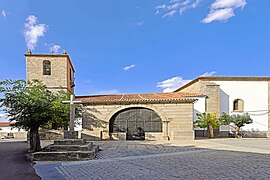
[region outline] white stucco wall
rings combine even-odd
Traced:
[[[13,132],[25,132],[25,130],[23,129],[18,128],[14,127],[0,127],[0,132],[4,132],[8,133]]]
[[[194,98],[198,100],[194,103],[194,112],[193,119],[194,121],[197,120],[197,115],[195,114],[200,113],[201,113],[205,112],[206,108],[206,97],[196,97]],[[196,130],[202,130],[202,128],[193,128]]]
[[[77,118],[75,119],[74,130],[77,131],[82,131],[82,118]]]
[[[252,131],[250,130],[261,131],[268,131],[268,82],[266,81],[211,81],[220,85],[221,92],[220,93],[220,112],[223,112],[231,114],[237,114],[233,110],[233,101],[236,99],[242,99],[244,102],[244,111],[250,114],[253,120],[252,124],[245,125],[241,130],[245,130]],[[228,127],[221,127],[220,131],[228,130]]]

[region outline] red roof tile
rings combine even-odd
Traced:
[[[14,122],[0,122],[0,127],[8,127],[16,123]]]
[[[196,96],[197,97],[205,97],[205,95],[199,94],[192,94],[180,92],[173,92],[169,93],[159,93],[139,94],[125,94],[107,95],[103,95],[83,96],[76,96],[76,100],[80,100],[84,103],[96,104],[109,103],[128,103],[132,102],[136,103],[155,102],[177,102],[175,101],[182,102],[193,102]]]

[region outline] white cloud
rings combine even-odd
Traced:
[[[135,65],[133,64],[128,66],[127,66],[122,69],[125,71],[131,70],[130,69],[135,67]]]
[[[162,5],[156,6],[156,9],[166,9],[167,7],[168,6],[164,4]]]
[[[161,17],[170,17],[178,13],[179,14],[181,15],[186,11],[190,9],[194,9],[198,7],[202,1],[203,0],[172,0],[165,4],[154,7],[156,8],[156,13],[154,14],[161,14],[163,12],[164,15]]]
[[[5,11],[6,10],[2,10],[1,14],[2,14],[3,17],[6,17],[7,15]]]
[[[177,13],[177,11],[175,10],[173,10],[169,12],[162,16],[165,17],[169,16],[170,17]]]
[[[186,80],[179,76],[178,76],[171,78],[157,83],[157,87],[163,88],[163,92],[172,92],[182,86],[191,81],[192,80]]]
[[[232,17],[235,16],[234,11],[234,10],[238,8],[242,8],[242,9],[247,5],[246,0],[215,0],[215,2],[211,4],[210,8],[210,12],[208,13],[207,17],[202,20],[203,23],[210,23],[214,21],[226,21]]]
[[[241,8],[239,7],[243,8],[245,7],[247,3],[246,4],[246,0],[216,0],[213,4],[212,2],[211,9],[227,8]]]
[[[57,54],[59,50],[61,47],[60,45],[52,44],[52,46],[50,48],[50,52],[53,54]]]
[[[242,8],[243,9],[247,4],[246,0],[213,0],[212,4],[210,6],[210,11],[207,15],[201,22],[206,23],[210,23],[214,21],[226,21],[232,17],[235,16],[234,10],[238,8]],[[171,0],[166,3],[162,4],[155,7],[156,11],[155,13],[156,15],[161,14],[163,14],[162,17],[171,17],[177,14],[181,15],[188,10],[192,9],[196,9],[200,5],[203,0]]]
[[[34,50],[35,48],[39,37],[43,37],[45,33],[47,28],[48,28],[48,25],[44,24],[39,24],[37,20],[37,17],[33,15],[29,15],[26,20],[24,32],[24,36],[26,44],[28,48],[29,49]]]
[[[224,9],[216,10],[209,13],[206,18],[201,21],[204,23],[210,23],[214,21],[225,21],[230,18],[234,16],[235,16],[232,8],[226,8]]]
[[[201,77],[210,76],[214,76],[212,75],[216,74],[216,71],[210,71],[212,72],[207,72],[201,75]]]
[[[184,4],[186,4],[188,5],[186,5],[179,9],[180,16],[181,15],[186,11],[190,9],[194,9],[198,7],[200,4],[202,0],[196,0],[195,2],[189,5],[186,3],[189,3],[191,1],[185,1]]]
[[[181,78],[183,77],[177,76],[157,83],[157,87],[162,88],[163,90],[163,92],[172,92],[176,90],[184,85],[188,83],[193,80],[185,79]],[[202,76],[211,76],[217,73],[214,71],[210,71],[212,72],[207,72],[201,75]]]

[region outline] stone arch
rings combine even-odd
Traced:
[[[233,102],[233,111],[238,111],[243,112],[244,110],[244,101],[241,99],[235,99]]]
[[[152,110],[163,120],[161,121],[168,121],[168,120],[164,113],[159,109],[155,107],[150,106],[152,107],[150,107],[146,105],[123,105],[119,107],[110,112],[106,119],[107,119],[109,123],[110,119],[114,116],[113,115],[125,109],[132,108],[144,108]]]
[[[119,135],[120,132],[121,134],[125,136],[126,140],[144,140],[146,136],[146,134],[153,133],[159,133],[163,134],[164,131],[163,126],[164,121],[167,119],[163,114],[154,110],[153,109],[146,106],[141,106],[137,105],[139,106],[123,106],[118,108],[111,113],[110,112],[109,125],[109,135],[111,138],[112,134],[115,134]]]

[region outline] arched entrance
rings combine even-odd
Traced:
[[[162,132],[162,121],[160,117],[152,110],[145,108],[136,107],[132,108],[128,108],[120,111],[113,115],[111,119],[110,118],[109,131],[110,134],[115,133],[126,133],[126,139],[129,140],[144,140],[145,138],[145,132]]]

